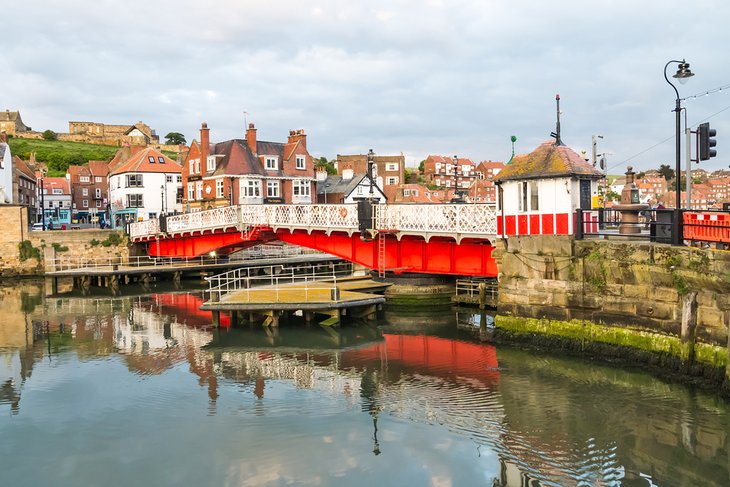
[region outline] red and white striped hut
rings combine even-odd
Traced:
[[[579,208],[587,210],[591,208],[592,197],[598,193],[598,180],[603,177],[603,173],[588,163],[577,153],[562,143],[558,132],[556,140],[546,141],[529,154],[516,156],[493,180],[499,187],[498,200],[498,234],[502,236],[545,234],[573,234],[575,225],[575,210]]]

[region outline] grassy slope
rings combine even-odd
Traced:
[[[37,161],[44,162],[49,166],[49,176],[64,176],[69,165],[84,165],[90,160],[110,160],[117,151],[118,147],[73,142],[53,141],[30,139],[10,138],[8,142],[11,149],[11,153],[27,160],[31,153],[35,153]]]

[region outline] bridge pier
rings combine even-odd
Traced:
[[[220,328],[220,311],[216,310],[211,311],[212,317],[212,324],[214,328]]]

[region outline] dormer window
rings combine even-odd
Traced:
[[[165,164],[165,161],[163,156],[158,156],[158,162],[161,164]]]
[[[149,156],[148,159],[150,163],[155,163],[156,161],[155,162],[155,157],[153,156]]]
[[[277,157],[271,156],[265,156],[265,168],[268,170],[275,170],[278,168],[277,163]]]
[[[208,156],[207,159],[207,171],[211,172],[216,170],[216,160],[215,156]]]

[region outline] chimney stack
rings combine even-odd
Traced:
[[[304,129],[300,129],[296,130],[290,130],[288,140],[288,144],[293,144],[299,141],[301,146],[306,150],[306,135]]]
[[[206,122],[203,122],[201,126],[200,133],[201,157],[201,171],[204,175],[207,171],[207,158],[209,154],[210,141],[209,136],[209,130]]]
[[[249,123],[246,133],[246,142],[249,148],[254,155],[258,156],[257,149],[257,142],[256,129],[253,123]]]

